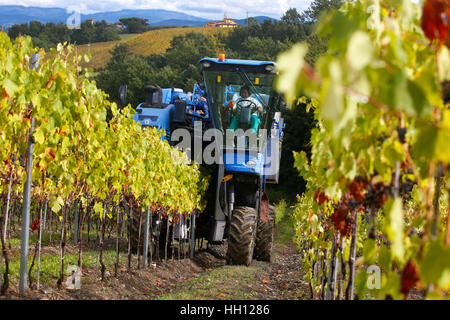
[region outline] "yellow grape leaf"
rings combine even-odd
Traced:
[[[401,198],[389,198],[385,205],[386,219],[386,233],[389,240],[392,244],[392,253],[394,258],[398,259],[398,261],[403,262],[405,250],[403,240],[404,233],[403,226],[404,225],[403,216],[402,202]]]
[[[279,91],[284,93],[287,101],[291,102],[295,100],[297,93],[297,82],[302,70],[304,63],[304,58],[307,52],[307,47],[305,43],[300,43],[295,45],[288,51],[281,54],[280,55],[277,62],[280,75],[277,83],[277,87]]]

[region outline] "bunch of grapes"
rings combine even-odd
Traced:
[[[372,204],[375,209],[379,209],[382,208],[385,202],[391,193],[391,186],[386,185],[383,181],[375,184],[367,184],[367,191],[366,196],[364,200],[364,205],[365,203],[366,207],[372,207]]]

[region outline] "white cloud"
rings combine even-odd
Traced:
[[[182,12],[193,15],[211,19],[222,19],[224,12],[230,17],[238,19],[245,18],[248,12],[249,16],[255,16],[264,15],[279,19],[288,8],[297,8],[298,11],[302,11],[307,8],[311,0],[259,0],[255,1],[245,0],[230,0],[218,2],[214,2],[210,0],[198,0],[194,2],[186,0],[165,1],[161,0],[78,0],[75,4],[73,0],[0,0],[0,4],[5,5],[18,5],[44,7],[57,7],[61,8],[78,7],[84,13],[89,13],[101,11],[117,11],[123,9],[163,9]]]

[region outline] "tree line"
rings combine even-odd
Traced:
[[[135,17],[125,18],[118,19],[123,26],[122,30],[115,27],[115,25],[107,23],[105,20],[95,22],[89,21],[82,22],[79,28],[73,29],[69,28],[65,23],[42,23],[38,21],[32,21],[28,23],[18,24],[11,26],[8,30],[8,36],[13,40],[20,35],[28,35],[32,37],[33,45],[43,48],[48,51],[51,48],[55,48],[58,43],[69,43],[82,44],[120,40],[120,34],[135,33],[142,33],[151,30],[162,28],[168,28],[172,26],[163,26],[153,27],[148,24],[148,19],[144,19]]]
[[[89,43],[119,40],[119,32],[115,26],[108,23],[104,20],[93,23],[86,21],[80,24],[80,28],[76,29],[69,29],[66,24],[62,23],[57,24],[53,23],[46,23],[44,24],[38,21],[31,21],[30,23],[18,24],[11,26],[8,30],[9,37],[13,40],[20,35],[28,35],[32,37],[33,45],[43,48],[47,51],[51,48],[55,48],[57,44],[66,42],[68,43],[85,44]]]

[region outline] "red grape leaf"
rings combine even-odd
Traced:
[[[424,5],[422,18],[421,25],[424,32],[427,38],[431,41],[438,39],[440,44],[446,42],[449,31],[450,4],[450,0],[427,0]]]
[[[414,263],[413,261],[409,260],[404,268],[402,272],[401,281],[401,288],[400,292],[404,294],[405,299],[411,289],[415,286],[420,279],[418,275],[418,271],[417,267]]]
[[[36,218],[33,222],[31,226],[31,230],[34,231],[38,230],[40,227],[40,223],[38,218]]]

